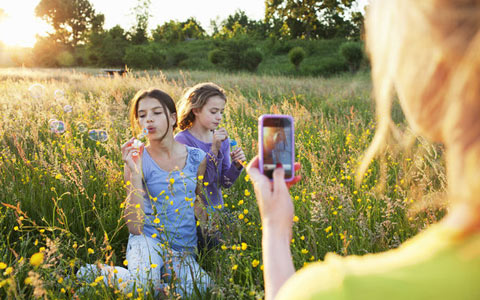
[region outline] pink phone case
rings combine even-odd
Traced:
[[[294,137],[294,120],[292,116],[287,115],[266,114],[260,116],[258,120],[258,132],[259,154],[259,169],[262,174],[264,174],[264,160],[263,137],[263,133],[264,121],[269,118],[281,118],[290,120],[291,128],[291,150],[291,167],[292,169],[291,176],[285,177],[285,181],[288,182],[292,181],[295,175],[294,166],[295,153],[294,144],[295,146]]]

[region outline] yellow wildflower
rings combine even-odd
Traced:
[[[38,252],[34,254],[33,254],[31,258],[30,259],[30,264],[36,267],[43,263],[44,258],[44,254],[42,252]]]
[[[252,267],[254,267],[254,268],[258,266],[259,265],[259,261],[255,259],[252,261]]]

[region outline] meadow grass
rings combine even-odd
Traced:
[[[302,163],[302,181],[291,189],[295,212],[291,249],[296,268],[322,259],[328,251],[343,255],[373,253],[393,248],[441,218],[445,212],[445,203],[434,202],[446,191],[442,147],[408,134],[400,108],[395,104],[392,114],[397,125],[407,133],[401,139],[391,140],[381,158],[373,161],[358,187],[354,180],[357,166],[375,131],[374,109],[369,74],[346,75],[326,79],[252,75],[247,73],[230,74],[210,72],[155,71],[132,73],[126,76],[105,77],[100,70],[2,69],[0,77],[0,220],[0,298],[30,298],[67,299],[77,296],[93,299],[116,299],[153,296],[132,293],[124,295],[114,287],[104,286],[101,281],[86,283],[75,279],[75,266],[98,262],[120,266],[124,262],[128,231],[122,219],[125,195],[120,147],[131,135],[127,118],[128,102],[139,88],[158,87],[178,100],[186,88],[202,81],[213,81],[226,89],[228,100],[223,125],[244,150],[248,160],[257,153],[257,117],[265,113],[291,114],[295,119],[297,161]],[[226,243],[199,254],[199,262],[216,283],[207,295],[196,295],[192,298],[233,299],[256,299],[264,297],[263,287],[260,219],[251,183],[244,171],[232,188],[225,191],[225,213],[212,215]],[[103,129],[109,134],[106,142],[89,140],[87,132],[80,132],[79,122],[85,123],[89,129]],[[57,119],[66,123],[64,134],[50,132],[49,119]],[[33,96],[29,89],[36,82],[44,87],[43,92]],[[64,105],[72,105],[72,112],[64,112]]]

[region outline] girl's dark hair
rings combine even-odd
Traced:
[[[167,135],[169,126],[170,126],[169,119],[170,114],[174,113],[177,114],[175,103],[171,97],[166,93],[158,89],[153,88],[151,89],[138,91],[131,101],[130,103],[129,116],[133,136],[137,136],[141,131],[141,129],[138,124],[138,107],[140,100],[150,97],[158,100],[162,106],[167,120],[167,128],[161,140]],[[177,126],[177,121],[173,126],[174,130]]]

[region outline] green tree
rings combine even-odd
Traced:
[[[186,39],[200,39],[204,37],[206,33],[205,31],[198,22],[195,18],[189,18],[184,22],[180,22],[172,20],[165,22],[162,26],[158,25],[156,29],[152,30],[152,36],[155,42],[164,42],[173,43],[183,41]]]
[[[36,15],[51,24],[55,31],[50,37],[55,42],[72,47],[72,48],[86,41],[89,32],[92,28],[92,24],[98,24],[98,19],[95,20],[96,16],[95,11],[88,0],[41,0],[35,9]]]
[[[277,30],[276,35],[287,35],[292,38],[303,38],[307,39],[318,38],[347,37],[359,31],[353,30],[355,26],[352,22],[349,16],[352,5],[358,0],[266,0],[266,6],[265,17],[266,21],[269,25]],[[278,21],[282,22],[282,27],[279,28]]]
[[[268,26],[263,22],[249,19],[245,12],[241,10],[237,10],[233,15],[229,15],[226,20],[221,23],[221,28],[216,30],[214,26],[214,37],[231,38],[240,35],[245,34],[250,36],[254,38],[263,39],[267,36]],[[212,25],[217,26],[216,23],[212,23]]]
[[[92,64],[100,66],[119,67],[124,66],[124,58],[126,50],[130,43],[127,39],[127,33],[118,24],[108,31],[94,32],[90,35],[87,48],[88,56],[88,61]]]
[[[149,18],[151,17],[149,10],[151,2],[150,0],[137,0],[137,5],[132,9],[136,19],[136,25],[132,28],[130,33],[131,37],[131,42],[136,45],[144,44],[144,43],[148,42],[148,34],[147,30]]]

